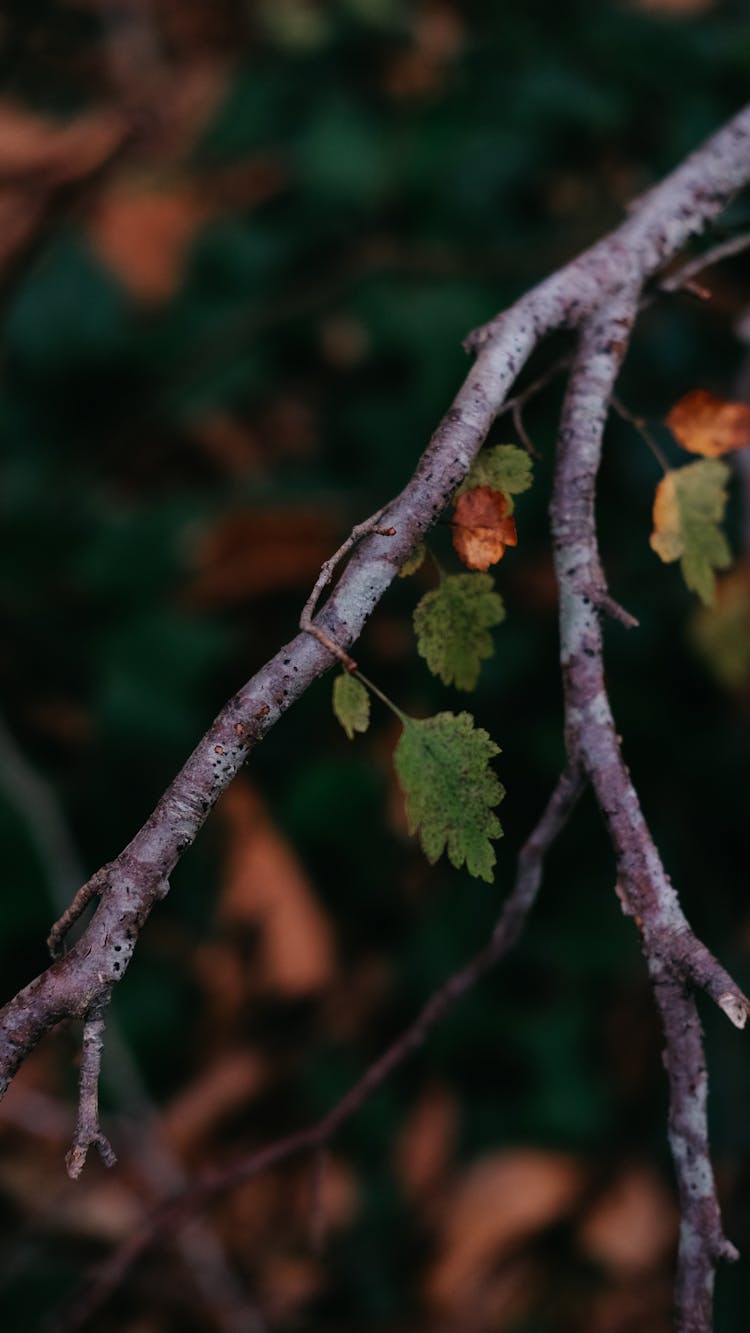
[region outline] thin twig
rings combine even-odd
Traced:
[[[656,459],[665,474],[670,470],[669,463],[661,448],[656,442],[650,430],[646,419],[633,413],[622,401],[614,392],[610,397],[611,405],[621,418],[634,427]]]
[[[682,264],[659,283],[659,290],[668,293],[676,292],[683,288],[689,288],[694,278],[708,268],[742,252],[750,247],[750,232],[746,232],[724,240],[711,247],[693,259]]]
[[[357,542],[367,535],[374,534],[390,538],[396,534],[396,529],[392,527],[380,527],[378,523],[385,509],[381,509],[375,514],[354,527],[347,538],[333,555],[322,566],[320,572],[301,614],[299,622],[300,629],[314,637],[343,664],[349,672],[356,670],[357,664],[345,650],[340,647],[324,630],[313,622],[313,617],[322,592],[332,581],[336,568]]]
[[[61,956],[67,935],[86,910],[94,898],[99,898],[106,891],[108,867],[104,866],[94,873],[78,890],[73,899],[53,925],[48,936],[47,946],[51,956],[54,960]]]
[[[640,623],[637,618],[612,597],[607,590],[598,586],[593,586],[590,593],[591,603],[607,616],[621,624],[626,628],[631,629],[638,628]]]
[[[534,445],[525,427],[523,416],[524,407],[569,367],[572,361],[572,354],[566,354],[553,362],[546,371],[517,394],[505,400],[498,414],[502,416],[510,412],[516,431],[521,442],[531,456],[537,459],[541,456],[540,452]]]
[[[103,1045],[104,1023],[104,1004],[100,1001],[84,1019],[80,1075],[78,1116],[72,1145],[66,1157],[66,1167],[69,1175],[73,1180],[78,1178],[85,1164],[89,1149],[95,1146],[105,1165],[112,1168],[116,1163],[117,1157],[108,1139],[100,1129],[98,1091]]]
[[[98,1268],[87,1285],[50,1326],[48,1333],[76,1333],[99,1311],[140,1256],[160,1237],[171,1233],[186,1217],[207,1204],[211,1199],[284,1162],[309,1151],[321,1155],[349,1119],[426,1039],[432,1029],[511,949],[517,941],[537,897],[542,878],[545,856],[566,824],[586,784],[577,769],[564,770],[536,826],[520,851],[515,882],[488,942],[431,996],[413,1021],[320,1121],[271,1143],[245,1157],[205,1173],[191,1188],[163,1205]]]
[[[526,430],[523,420],[523,410],[521,404],[515,403],[511,409],[514,426],[517,434],[523,445],[531,456],[537,458],[541,456],[539,450],[535,447]]]
[[[538,377],[518,393],[506,399],[502,407],[501,412],[513,411],[517,408],[522,408],[534,397],[551,383],[571,365],[573,360],[573,353],[567,353],[557,359]]]

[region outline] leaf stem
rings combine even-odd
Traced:
[[[426,550],[433,564],[439,578],[441,582],[446,578],[446,573],[441,563],[430,546],[426,545]]]
[[[350,673],[355,676],[378,698],[388,707],[401,722],[405,726],[409,720],[407,715],[400,710],[395,703],[358,669]]]
[[[612,394],[610,398],[611,405],[621,418],[633,426],[652,453],[661,467],[665,475],[670,471],[670,466],[665,454],[655,440],[645,419],[632,412],[616,395]]]

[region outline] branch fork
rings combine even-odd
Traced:
[[[89,1150],[95,1147],[106,1167],[116,1165],[117,1157],[108,1139],[102,1131],[100,1123],[98,1093],[103,1046],[105,1001],[99,1001],[89,1012],[84,1019],[79,1087],[79,1104],[77,1120],[72,1145],[66,1157],[66,1169],[71,1179],[77,1179],[83,1170]]]

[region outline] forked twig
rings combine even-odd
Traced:
[[[72,1145],[66,1157],[66,1166],[69,1176],[76,1180],[83,1170],[90,1147],[95,1147],[107,1167],[116,1165],[117,1157],[108,1139],[100,1128],[98,1092],[103,1046],[105,1001],[100,1001],[87,1015],[84,1021],[80,1075],[78,1115]]]
[[[380,527],[379,521],[386,507],[354,527],[347,538],[330,558],[324,562],[309,597],[306,602],[299,620],[299,626],[302,631],[313,636],[351,672],[357,669],[357,662],[319,626],[314,623],[313,618],[320,598],[324,590],[332,581],[335,571],[343,559],[362,538],[372,534],[388,537],[396,536],[396,529],[392,527]]]

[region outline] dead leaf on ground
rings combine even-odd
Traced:
[[[315,413],[310,403],[292,393],[286,393],[271,400],[258,414],[254,422],[269,458],[285,457],[298,459],[311,457],[318,447],[319,437]]]
[[[296,1326],[300,1310],[318,1295],[325,1281],[320,1262],[307,1256],[278,1253],[265,1255],[258,1279],[264,1314],[267,1320],[275,1326],[293,1320]]]
[[[395,1165],[397,1178],[408,1197],[415,1198],[422,1195],[438,1183],[452,1157],[456,1142],[458,1127],[458,1108],[454,1093],[446,1087],[435,1084],[425,1089],[400,1131],[395,1146]]]
[[[120,113],[108,111],[91,112],[64,123],[37,115],[10,101],[0,101],[0,185],[30,182],[49,188],[61,186],[88,175],[109,158],[131,132],[129,123]]]
[[[465,42],[464,22],[458,10],[453,6],[433,0],[433,2],[419,6],[414,15],[412,27],[413,44],[411,48],[394,54],[386,66],[384,74],[385,92],[397,99],[419,98],[440,90],[451,62],[460,54]]]
[[[218,414],[195,421],[190,427],[190,434],[195,444],[223,471],[233,476],[238,476],[263,470],[266,462],[257,434],[251,427],[225,414]]]
[[[142,1219],[144,1208],[126,1183],[125,1175],[103,1177],[104,1170],[93,1157],[82,1180],[72,1184],[37,1152],[32,1155],[7,1157],[0,1162],[0,1189],[7,1199],[17,1206],[33,1227],[54,1235],[88,1237],[100,1242],[119,1242],[132,1233]]]
[[[393,983],[392,965],[382,956],[374,955],[360,959],[337,979],[336,985],[326,997],[324,1009],[324,1025],[328,1038],[336,1042],[344,1043],[355,1042],[386,1001]]]
[[[463,493],[457,500],[452,521],[453,545],[460,558],[469,569],[484,571],[501,559],[507,546],[517,546],[517,534],[515,520],[507,514],[507,501],[505,495],[486,486],[479,486]]]
[[[658,1267],[671,1252],[676,1244],[679,1217],[673,1197],[655,1172],[645,1167],[633,1166],[616,1179],[588,1213],[578,1233],[579,1243],[588,1256],[623,1277]]]
[[[217,911],[218,920],[223,923],[257,925],[262,933],[259,963],[264,983],[271,989],[293,996],[317,991],[331,984],[335,970],[334,943],[331,927],[294,852],[272,822],[264,804],[248,783],[239,778],[226,792],[217,807],[228,834],[224,880]]]
[[[673,406],[666,419],[666,424],[683,448],[708,458],[715,458],[750,445],[750,405],[742,402],[727,401],[706,390],[698,389],[688,393]]]
[[[446,1194],[440,1209],[437,1240],[438,1256],[427,1276],[427,1298],[438,1307],[460,1308],[480,1282],[491,1274],[496,1264],[515,1247],[564,1217],[574,1204],[584,1182],[584,1170],[576,1158],[565,1154],[524,1149],[494,1154],[476,1161]]]
[[[256,977],[248,964],[248,960],[232,939],[221,939],[204,942],[192,954],[192,967],[204,997],[206,1026],[211,1033],[214,1046],[218,1046],[229,1035],[233,1034],[238,1020],[253,996]]]
[[[259,1174],[233,1188],[223,1201],[217,1219],[221,1234],[228,1248],[246,1262],[248,1255],[254,1255],[254,1262],[262,1266],[269,1249],[274,1253],[289,1239],[289,1179],[276,1172]]]
[[[248,1106],[266,1085],[268,1077],[267,1063],[259,1053],[251,1049],[229,1051],[199,1071],[196,1077],[173,1098],[164,1110],[161,1122],[162,1133],[169,1143],[182,1155],[194,1150],[204,1139],[211,1135],[221,1121],[235,1112]]]
[[[587,1333],[674,1333],[673,1300],[673,1275],[669,1267],[665,1273],[641,1275],[637,1281],[625,1280],[594,1294],[586,1319],[585,1328]]]
[[[188,250],[195,234],[210,212],[210,205],[194,185],[187,181],[161,188],[152,183],[120,181],[115,189],[99,196],[88,220],[88,233],[93,250],[104,264],[112,270],[135,299],[154,304],[168,300],[174,293],[180,283]]]
[[[199,229],[214,217],[254,208],[274,197],[284,185],[287,177],[278,159],[270,154],[258,154],[251,159],[198,174],[175,176],[174,158],[159,166],[160,155],[151,151],[151,165],[121,175],[105,193],[101,191],[88,213],[87,230],[93,250],[138,301],[154,304],[168,300],[180,285],[190,245]]]
[[[304,1234],[317,1230],[322,1240],[332,1231],[344,1229],[353,1223],[358,1214],[360,1206],[360,1193],[356,1175],[351,1165],[340,1157],[324,1151],[322,1160],[308,1159],[297,1177],[294,1198],[294,1206],[298,1225]]]
[[[37,116],[10,102],[0,102],[0,266],[6,267],[33,241],[38,231],[45,225],[50,207],[60,189],[79,181],[86,183],[95,172],[110,161],[131,136],[131,126],[122,116],[109,112],[90,113],[65,124]]]
[[[236,603],[258,595],[308,587],[315,579],[322,565],[338,544],[340,528],[334,513],[318,507],[268,510],[247,509],[227,515],[197,541],[193,553],[194,575],[186,592],[190,605],[204,609]]]

